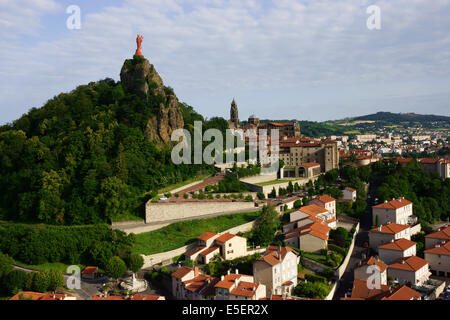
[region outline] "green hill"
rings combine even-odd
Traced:
[[[168,123],[168,113],[179,118],[177,123],[190,129],[194,120],[204,120],[191,107],[178,102],[171,88],[164,86],[152,65],[135,56],[134,59],[126,60],[122,72],[128,77],[126,84],[109,79],[82,85],[69,93],[62,93],[50,100],[41,109],[34,108],[13,123],[0,127],[0,219],[6,220],[68,225],[107,222],[125,215],[143,216],[143,203],[150,197],[144,194],[181,181],[193,176],[201,171],[210,172],[212,167],[196,165],[174,165],[171,160],[170,145],[166,140],[171,131],[176,128],[176,124]],[[138,70],[144,64],[148,70]]]

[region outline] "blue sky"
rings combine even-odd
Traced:
[[[205,117],[220,116],[228,118],[231,100],[235,97],[238,104],[240,118],[245,119],[253,113],[261,118],[310,120],[321,121],[384,111],[450,115],[450,0],[313,0],[121,0],[70,1],[40,0],[0,0],[0,124],[13,121],[33,107],[40,107],[49,99],[61,92],[68,92],[80,85],[108,77],[118,80],[123,61],[134,54],[136,33],[144,34],[143,53],[155,66],[167,85],[173,87],[179,99],[191,105]],[[81,30],[66,29],[66,7],[74,4],[81,8]],[[366,7],[377,4],[381,10],[381,30],[368,30]]]

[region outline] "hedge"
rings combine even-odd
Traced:
[[[305,274],[305,279],[308,281],[314,282],[318,282],[327,283],[327,279],[325,277],[313,274]]]
[[[332,251],[336,252],[344,256],[344,258],[347,254],[348,249],[345,249],[336,245],[332,244],[328,244],[328,249]]]

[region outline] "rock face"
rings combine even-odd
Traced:
[[[163,81],[151,63],[145,58],[135,56],[132,60],[126,60],[122,68],[120,76],[122,84],[126,90],[136,93],[140,98],[145,100],[150,99],[155,99],[157,95],[163,96],[156,115],[149,119],[146,127],[145,134],[150,140],[166,144],[171,143],[171,135],[174,130],[184,127],[184,120],[179,105],[178,99],[171,89],[164,86]]]

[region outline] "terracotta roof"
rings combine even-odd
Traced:
[[[380,272],[384,272],[387,268],[387,265],[383,262],[381,260],[377,259],[372,256],[368,259],[364,259],[366,260],[362,261],[362,264],[373,265],[377,265],[380,270]],[[355,267],[355,269],[359,267],[358,263]]]
[[[258,259],[258,261],[264,261],[273,266],[277,264],[282,261],[288,252],[293,252],[295,255],[296,253],[297,252],[289,247],[281,247],[279,251],[277,246],[269,246],[269,247],[266,252],[265,255]]]
[[[183,266],[181,267],[171,274],[172,277],[176,277],[174,278],[180,279],[187,275],[190,272],[195,270],[193,268],[185,267],[187,266]]]
[[[446,240],[450,240],[450,226],[448,226],[444,228],[439,228],[440,231],[437,231],[428,235],[424,236],[427,238],[432,238]]]
[[[300,166],[308,168],[319,166],[321,165],[318,163],[310,162],[312,163],[305,163]]]
[[[391,224],[383,225],[381,227],[381,234],[382,233],[395,234],[407,229],[411,227],[409,225],[405,225],[393,223],[389,223]],[[374,228],[370,230],[370,232],[380,232],[380,231],[378,231],[378,228]]]
[[[215,287],[218,288],[223,288],[227,289],[231,288],[234,284],[236,279],[238,279],[244,275],[236,274],[230,274],[224,276],[224,280],[219,281],[216,285]]]
[[[220,250],[220,247],[218,246],[211,246],[210,248],[206,249],[199,253],[199,254],[203,256],[207,256],[207,255],[216,251]]]
[[[354,192],[357,190],[355,189],[350,187],[347,187],[344,189]]]
[[[199,292],[203,290],[205,286],[206,285],[210,285],[212,280],[218,280],[218,279],[208,275],[202,274],[201,274],[191,279],[183,282],[185,285],[186,290],[193,292]],[[209,279],[210,283],[207,283]]]
[[[288,286],[293,285],[293,282],[291,281],[287,281],[283,283],[282,282],[282,286]]]
[[[403,270],[408,271],[417,271],[429,263],[425,260],[419,257],[415,256],[409,256],[411,257],[400,258],[388,266],[388,268]]]
[[[369,289],[367,285],[367,280],[363,280],[355,279],[354,281],[351,298],[354,299],[367,299],[375,296],[379,294],[390,290],[388,285],[380,285],[380,289]]]
[[[378,204],[380,205],[373,206],[373,208],[395,209],[398,209],[403,207],[412,203],[412,202],[406,199],[400,198],[399,199],[395,199],[384,203]]]
[[[408,163],[412,161],[414,159],[412,158],[404,158],[398,157],[397,160],[399,163]]]
[[[216,233],[210,232],[206,232],[196,238],[203,241],[206,241],[213,237],[217,235]]]
[[[419,299],[423,296],[420,293],[405,285],[403,285],[403,286],[388,296],[381,299],[382,300],[408,300]]]
[[[96,272],[98,272],[98,267],[93,266],[89,266],[85,268],[82,272],[82,274],[92,274]]]
[[[132,300],[158,300],[162,297],[160,296],[154,295],[136,294],[129,299]]]
[[[305,220],[311,220],[313,222],[323,223],[323,220],[314,216],[313,216],[310,215],[303,218],[295,220],[291,222],[285,224],[282,226],[285,226],[298,223],[299,222]]]
[[[398,239],[393,242],[378,246],[378,249],[383,249],[399,251],[404,251],[416,245],[416,242],[411,241],[404,238],[400,238],[402,239]]]
[[[315,222],[312,223],[290,231],[286,233],[285,234],[285,239],[288,239],[297,237],[301,237],[308,234],[319,238],[323,240],[328,240],[328,233],[331,228],[322,221],[321,223]]]
[[[41,293],[37,292],[25,291],[21,291],[9,299],[10,300],[20,300],[22,296],[24,299],[39,300],[63,300],[67,297],[75,297],[75,296],[68,294],[69,295],[61,294]]]
[[[310,215],[315,216],[321,213],[326,213],[329,211],[324,208],[320,206],[315,204],[312,204],[299,208],[298,212],[299,211],[300,211]]]
[[[197,253],[202,250],[206,248],[206,246],[198,246],[194,248],[185,252],[184,255],[188,257],[190,257],[196,253]]]
[[[336,199],[330,196],[325,194],[326,195],[322,195],[315,198],[316,199],[323,203],[327,203],[331,202],[336,201]]]
[[[217,242],[225,243],[226,242],[235,237],[237,236],[229,233],[224,233],[226,234],[223,234],[214,240]]]
[[[423,158],[419,160],[420,163],[427,164],[436,164],[441,159],[437,158]]]
[[[234,295],[252,297],[256,294],[256,291],[260,284],[256,283],[248,282],[244,281],[240,281],[237,287],[232,290],[231,290],[230,294]]]
[[[431,248],[424,251],[424,253],[438,254],[445,255],[450,255],[450,242],[446,242],[445,244],[440,243]]]

